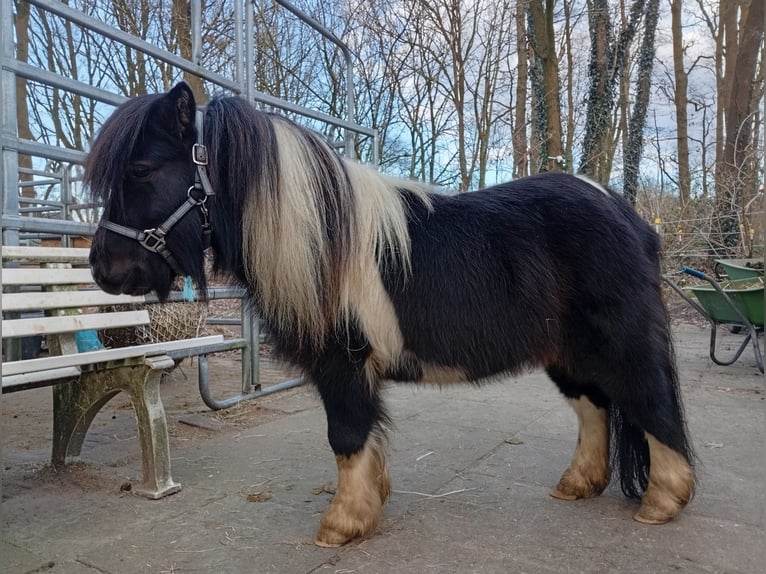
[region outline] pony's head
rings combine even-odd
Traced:
[[[196,105],[191,90],[185,83],[180,83],[166,94],[139,96],[121,105],[103,125],[86,160],[84,182],[92,197],[104,204],[104,212],[91,246],[90,263],[94,278],[101,288],[110,293],[144,294],[154,290],[162,300],[166,298],[176,275],[189,275],[204,289],[204,251],[208,237],[202,231],[207,222],[204,191],[195,182],[197,167],[193,157],[197,135],[195,124]]]

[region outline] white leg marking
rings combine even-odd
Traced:
[[[682,455],[666,446],[650,434],[646,433],[650,454],[650,461],[649,484],[642,498],[641,507],[634,517],[637,521],[648,524],[663,524],[677,516],[693,496],[695,485],[694,471]]]
[[[610,477],[609,458],[609,430],[606,410],[597,407],[586,397],[582,396],[578,399],[569,399],[569,403],[577,414],[579,426],[577,446],[570,466],[563,474],[557,486],[551,493],[552,497],[568,500],[572,500],[599,495],[607,485]]]
[[[336,493],[330,506],[321,519],[319,531],[315,539],[315,544],[324,547],[338,547],[355,538],[364,537],[372,533],[377,526],[382,516],[382,506],[390,494],[390,485],[384,436],[380,433],[373,433],[361,451],[349,457],[341,456],[336,457],[338,468],[338,484]]]

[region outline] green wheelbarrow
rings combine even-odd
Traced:
[[[662,277],[674,290],[704,317],[711,324],[710,355],[711,360],[718,365],[727,366],[736,362],[750,343],[754,352],[756,363],[760,371],[764,372],[763,358],[758,337],[764,331],[764,277],[753,277],[720,283],[703,272],[684,266],[680,271],[709,283],[685,288],[681,288],[668,276]],[[744,332],[745,337],[731,359],[725,360],[717,357],[718,325],[728,326],[735,332],[739,331]],[[687,292],[693,293],[696,301],[689,296]]]
[[[763,277],[764,273],[764,263],[763,259],[756,259],[750,258],[748,259],[721,259],[715,260],[716,268],[716,272],[720,271],[728,277],[731,281],[743,279]]]

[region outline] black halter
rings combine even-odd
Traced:
[[[177,261],[166,245],[166,237],[174,225],[180,221],[193,207],[198,207],[203,217],[202,229],[203,239],[203,250],[210,246],[211,230],[209,211],[206,205],[207,199],[215,193],[207,175],[208,156],[206,147],[203,142],[203,126],[204,114],[199,109],[196,114],[197,140],[192,149],[192,159],[196,167],[195,182],[187,191],[187,200],[159,226],[151,229],[140,230],[111,222],[102,217],[99,226],[116,233],[137,240],[141,246],[151,252],[160,254],[178,275],[184,276],[185,272],[181,269]]]

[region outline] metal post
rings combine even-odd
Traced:
[[[202,42],[201,33],[201,29],[202,7],[201,0],[191,0],[190,6],[191,10],[191,36],[192,48],[191,59],[194,64],[201,65],[201,46]]]
[[[244,85],[243,68],[243,8],[242,1],[240,0],[235,2],[234,6],[235,8],[235,51],[235,80],[241,87]]]
[[[18,166],[18,152],[10,144],[18,138],[17,114],[16,105],[16,79],[15,74],[4,66],[5,62],[15,60],[13,0],[0,0],[0,44],[2,67],[0,71],[0,88],[2,92],[2,98],[0,102],[0,135],[2,159],[0,161],[0,185],[2,185],[3,215],[19,215],[18,188],[19,179]],[[2,238],[3,245],[18,245],[19,235],[17,230],[9,230],[3,229]]]
[[[247,346],[242,352],[242,391],[244,394],[251,393],[260,386],[259,379],[259,350],[260,340],[258,330],[258,319],[253,314],[245,300],[241,300],[241,336],[247,340]]]
[[[253,102],[254,90],[253,58],[254,42],[254,11],[252,2],[245,0],[245,36],[244,79],[244,94],[247,100]]]

